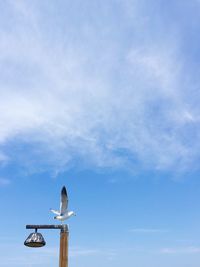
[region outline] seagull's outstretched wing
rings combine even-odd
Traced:
[[[56,210],[52,209],[50,209],[50,211],[57,215],[60,215],[60,212]]]
[[[66,186],[64,186],[61,191],[61,198],[60,209],[60,213],[63,214],[66,212],[68,205],[68,200],[67,191],[65,187]]]

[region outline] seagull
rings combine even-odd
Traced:
[[[68,211],[68,198],[67,191],[65,186],[64,185],[61,191],[61,198],[60,207],[60,211],[52,209],[49,210],[55,214],[57,215],[53,218],[59,220],[60,220],[62,225],[63,221],[71,217],[72,216],[76,216],[76,214],[72,211]]]

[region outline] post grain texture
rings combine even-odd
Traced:
[[[59,267],[68,267],[68,244],[69,232],[67,231],[62,231],[61,229],[60,236],[60,254],[59,263]]]

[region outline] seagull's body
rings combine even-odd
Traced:
[[[64,186],[61,191],[61,198],[60,207],[60,211],[52,209],[50,209],[53,213],[57,215],[53,218],[61,221],[61,223],[65,220],[71,217],[71,216],[75,216],[75,213],[72,211],[68,211],[68,200],[67,191],[65,187],[66,186]]]

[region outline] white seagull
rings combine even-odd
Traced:
[[[52,209],[49,210],[53,212],[53,213],[57,215],[53,218],[61,221],[61,223],[65,220],[71,217],[72,216],[76,216],[76,214],[72,211],[68,211],[68,198],[67,191],[65,186],[64,185],[61,191],[61,198],[60,207],[60,211]]]

